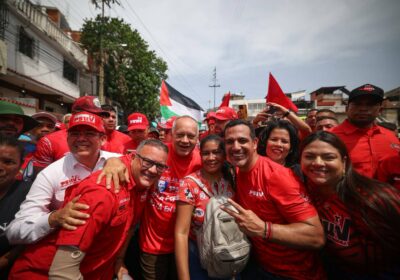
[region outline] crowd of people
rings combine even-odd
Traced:
[[[378,124],[377,119],[382,109],[383,89],[367,83],[351,91],[346,109],[347,118],[340,123],[334,111],[310,109],[304,121],[296,113],[276,103],[267,103],[266,108],[251,121],[241,118],[231,107],[221,107],[215,112],[209,112],[205,119],[208,129],[200,132],[198,121],[189,116],[176,116],[152,126],[144,114],[137,112],[128,115],[125,126],[117,127],[117,116],[113,106],[100,104],[95,96],[84,96],[74,101],[71,114],[67,114],[60,120],[50,113],[40,112],[28,117],[17,104],[0,101],[0,279],[194,279],[213,279],[200,258],[201,244],[197,241],[205,220],[207,206],[212,196],[224,195],[226,200],[220,209],[234,218],[235,224],[251,243],[251,252],[245,269],[232,273],[231,279],[400,279],[400,143],[396,133]]]

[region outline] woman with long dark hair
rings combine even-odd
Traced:
[[[234,171],[229,165],[225,163],[225,152],[223,139],[215,134],[207,136],[200,141],[200,152],[202,163],[202,168],[194,173],[190,175],[201,183],[208,190],[207,193],[192,179],[186,177],[180,188],[177,200],[176,210],[177,214],[175,229],[175,254],[178,276],[179,280],[186,279],[210,279],[206,270],[202,269],[200,262],[199,254],[196,242],[196,231],[202,227],[206,207],[209,200],[208,192],[221,194],[223,193],[232,198],[234,194],[234,181],[233,177]]]
[[[345,144],[336,135],[322,130],[305,137],[300,147],[301,155],[301,167],[306,179],[306,185],[322,221],[327,239],[325,251],[328,276],[332,279],[400,279],[400,192],[390,185],[362,176],[353,169]]]
[[[268,157],[273,161],[292,169],[297,176],[302,179],[303,178],[300,170],[298,149],[299,145],[299,141],[298,132],[295,126],[287,120],[274,120],[266,123],[266,128],[258,135],[259,140],[257,150],[258,154]]]

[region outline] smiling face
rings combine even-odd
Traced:
[[[6,145],[2,145],[0,148],[0,189],[6,188],[10,186],[15,180],[15,178],[19,170],[21,163],[21,156],[20,152],[18,148]]]
[[[151,168],[146,168],[143,164],[143,159],[136,156],[132,161],[131,165],[132,169],[133,177],[136,183],[141,188],[149,188],[153,186],[159,179],[161,175],[157,170],[156,164],[150,167]],[[137,151],[137,152],[141,157],[163,165],[166,165],[168,154],[163,150],[159,147],[148,145],[144,145],[141,149]]]
[[[198,127],[196,122],[192,119],[183,117],[176,120],[174,126],[172,130],[172,142],[174,150],[178,156],[182,156],[183,157],[187,156],[192,152],[196,145],[198,140]]]
[[[215,140],[210,140],[203,144],[203,145],[200,152],[201,156],[202,163],[203,169],[206,172],[210,174],[215,174],[221,171],[222,166],[225,158],[224,153],[219,142]]]
[[[271,132],[267,141],[266,150],[266,155],[272,160],[282,165],[284,165],[286,158],[289,153],[291,147],[290,142],[290,137],[289,132],[285,129],[280,128],[276,128],[271,131]]]
[[[225,148],[228,161],[236,167],[238,167],[240,171],[249,171],[253,167],[256,162],[258,157],[256,152],[257,148],[257,138],[252,139],[250,129],[245,125],[241,124],[229,128],[225,130],[225,134],[224,138],[225,142]]]
[[[338,150],[329,143],[320,140],[316,140],[304,147],[301,157],[301,167],[304,174],[308,179],[311,184],[318,188],[321,187],[326,187],[333,190],[344,175],[345,169],[345,163],[346,159],[342,157]]]
[[[67,142],[71,152],[78,161],[84,164],[97,160],[100,150],[100,148],[105,139],[105,135],[88,126],[84,125],[80,125],[68,130]]]

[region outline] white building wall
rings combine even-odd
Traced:
[[[79,75],[77,78],[77,85],[71,82],[63,77],[63,63],[64,57],[60,51],[37,35],[33,29],[22,22],[10,12],[9,15],[9,24],[6,31],[6,39],[8,55],[8,68],[16,72],[21,75],[26,76],[38,82],[64,93],[70,97],[77,98],[80,96],[79,81]],[[18,51],[19,31],[21,26],[23,26],[26,33],[34,39],[36,45],[33,59],[23,54]]]

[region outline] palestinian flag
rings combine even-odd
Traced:
[[[200,122],[202,121],[204,111],[196,102],[180,93],[166,82],[162,81],[160,96],[160,105],[161,115],[164,120],[166,120],[173,116],[179,116],[188,115]]]

